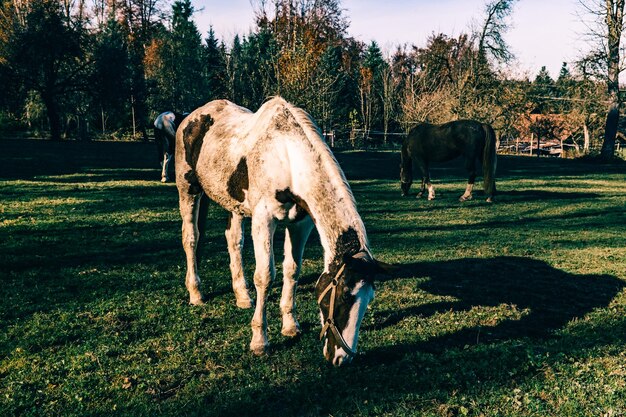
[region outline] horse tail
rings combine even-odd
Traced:
[[[496,191],[495,178],[495,173],[497,164],[496,145],[496,136],[492,127],[488,124],[483,124],[483,128],[485,132],[485,144],[483,152],[483,159],[482,163],[483,169],[483,184],[485,193],[490,200],[493,197]]]
[[[409,137],[406,137],[402,144],[401,151],[401,157],[400,174],[402,194],[407,195],[413,179],[412,170],[412,159],[409,153],[408,149],[409,141]]]

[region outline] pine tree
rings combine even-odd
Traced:
[[[86,56],[85,42],[89,39],[81,21],[68,22],[58,2],[51,0],[33,0],[23,12],[24,20],[18,19],[11,9],[2,14],[2,27],[10,27],[12,32],[4,34],[0,47],[3,54],[0,64],[13,81],[21,84],[25,91],[36,91],[45,105],[49,122],[51,138],[55,140],[61,140],[61,101],[70,92],[87,90],[85,83],[89,61]],[[12,8],[14,4],[4,3],[1,7]]]
[[[206,42],[204,57],[206,69],[205,73],[207,89],[207,94],[210,100],[228,97],[228,88],[226,66],[224,58],[226,54],[224,44],[219,46],[212,27],[210,27],[208,35],[205,41]]]
[[[361,65],[361,111],[365,128],[368,130],[371,128],[382,129],[383,121],[383,72],[388,66],[387,62],[385,61],[380,48],[376,42],[373,40],[364,53]]]
[[[244,81],[242,77],[242,61],[243,57],[242,46],[239,35],[235,35],[230,53],[226,66],[228,82],[228,97],[236,103],[243,103],[243,98],[242,93],[244,90]]]
[[[554,81],[551,77],[546,67],[543,65],[533,82],[531,89],[531,97],[536,107],[534,111],[536,113],[540,113],[544,114],[553,113],[555,109],[552,100],[556,95],[556,86]]]
[[[245,38],[242,43],[242,50],[240,62],[238,84],[240,88],[238,93],[241,98],[241,104],[245,107],[252,109],[256,109],[269,97],[276,95],[280,93],[276,78],[275,65],[277,53],[277,48],[275,39],[270,31],[266,29],[262,29],[255,33],[251,33],[248,38]]]
[[[174,110],[183,111],[190,111],[203,104],[210,98],[207,92],[203,78],[203,50],[201,36],[192,18],[194,10],[190,0],[178,0],[173,4],[172,29],[170,35],[170,64],[174,69],[174,80],[169,80],[171,87],[175,92],[172,105]]]
[[[189,0],[177,0],[172,7],[172,17],[171,28],[155,35],[146,49],[146,54],[144,61],[151,94],[149,103],[155,114],[168,110],[182,112],[191,111],[208,101],[209,97],[207,91],[203,58],[204,52],[200,34],[192,18],[194,10]]]
[[[118,129],[129,125],[128,111],[127,106],[130,101],[128,96],[130,75],[126,41],[122,27],[112,14],[106,22],[103,29],[98,35],[94,51],[93,64],[93,70],[91,82],[95,107],[100,110],[100,122],[102,133],[106,132],[107,126]]]
[[[572,108],[571,102],[568,100],[572,98],[575,87],[575,80],[574,80],[566,62],[563,62],[559,75],[555,84],[555,94],[560,101],[555,103],[555,108],[558,113],[568,113]]]

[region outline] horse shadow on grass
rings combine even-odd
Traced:
[[[581,330],[561,332],[567,325],[598,309],[607,307],[626,285],[616,277],[605,275],[576,275],[557,269],[542,261],[518,257],[498,257],[489,259],[465,259],[404,264],[390,280],[417,278],[415,291],[424,291],[434,295],[451,297],[453,301],[440,301],[393,310],[377,310],[376,303],[368,314],[374,314],[373,323],[362,327],[363,337],[367,337],[368,332],[388,331],[410,316],[428,317],[450,311],[464,313],[475,307],[495,307],[504,304],[513,305],[526,313],[519,318],[502,320],[493,326],[471,326],[442,335],[405,343],[381,338],[378,346],[370,347],[348,367],[334,369],[326,364],[299,375],[296,384],[274,386],[266,391],[258,388],[243,389],[238,392],[238,401],[220,401],[211,407],[221,415],[246,415],[246,411],[255,410],[255,415],[272,415],[273,410],[281,409],[283,415],[345,415],[358,414],[358,404],[377,403],[382,410],[393,409],[394,400],[403,401],[407,398],[438,398],[442,400],[453,395],[476,395],[477,383],[486,391],[510,384],[512,379],[536,378],[540,366],[533,362],[533,351],[552,351],[551,361],[557,361],[560,354],[588,356],[594,347],[615,343],[626,331],[626,322],[612,323],[579,321]],[[387,282],[380,282],[378,291],[383,291]],[[279,349],[291,349],[290,344],[283,344]],[[410,331],[404,326],[402,332]],[[316,352],[311,352],[311,361]]]
[[[399,357],[405,352],[416,348],[432,351],[481,343],[487,343],[509,339],[550,337],[569,322],[582,317],[597,308],[606,307],[611,301],[626,285],[623,281],[608,275],[575,275],[557,269],[542,261],[523,257],[499,257],[488,259],[461,259],[438,262],[426,262],[402,265],[395,278],[423,277],[416,289],[440,296],[454,297],[456,301],[414,306],[398,310],[375,311],[374,330],[393,326],[409,316],[427,316],[447,311],[467,311],[475,307],[496,307],[504,304],[511,305],[528,313],[518,320],[505,320],[493,327],[473,327],[438,338],[428,340],[418,346],[396,346],[381,347],[367,354],[369,362],[389,361]]]

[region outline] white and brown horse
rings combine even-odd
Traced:
[[[187,260],[186,284],[192,304],[203,304],[197,267],[196,252],[200,234],[198,224],[200,207],[206,195],[231,213],[225,234],[230,256],[232,283],[238,307],[246,308],[252,305],[243,274],[241,252],[243,244],[243,217],[250,217],[256,264],[254,279],[256,291],[256,306],[252,321],[252,336],[250,348],[256,355],[266,352],[268,345],[266,314],[266,302],[275,271],[273,236],[279,221],[286,224],[284,251],[282,296],[280,302],[283,336],[296,336],[300,331],[295,309],[295,294],[305,244],[312,229],[317,228],[324,251],[324,270],[317,282],[316,289],[323,328],[320,338],[324,340],[324,357],[336,366],[350,361],[356,352],[360,323],[367,307],[374,296],[373,278],[383,270],[370,251],[364,225],[356,209],[354,198],[342,171],[310,116],[277,96],[268,101],[255,113],[225,100],[213,101],[191,113],[181,125],[177,133],[176,158],[176,176],[182,220],[182,238]]]
[[[161,177],[161,182],[167,182],[170,180],[171,162],[174,155],[176,131],[188,113],[182,114],[168,111],[160,114],[155,120],[154,125],[154,134],[157,147],[158,157],[162,168]]]

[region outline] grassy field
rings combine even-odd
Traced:
[[[346,152],[337,156],[350,181],[376,257],[399,266],[399,274],[377,284],[377,295],[364,319],[357,358],[351,366],[335,370],[323,360],[318,334],[320,326],[312,287],[322,268],[322,249],[313,235],[306,250],[298,302],[303,335],[295,341],[280,336],[279,273],[269,304],[271,354],[257,359],[248,352],[251,311],[236,309],[230,287],[227,252],[223,232],[226,214],[216,206],[211,206],[207,245],[200,269],[207,305],[188,307],[175,185],[160,183],[154,145],[125,143],[60,143],[0,140],[0,415],[231,416],[626,416],[626,166],[599,166],[579,161],[501,157],[499,163],[498,202],[490,206],[481,196],[463,205],[456,200],[464,188],[463,173],[452,164],[433,169],[439,199],[431,201],[400,197],[396,153]],[[244,252],[248,278],[254,268],[250,237]],[[277,247],[282,247],[282,235],[277,233]]]

